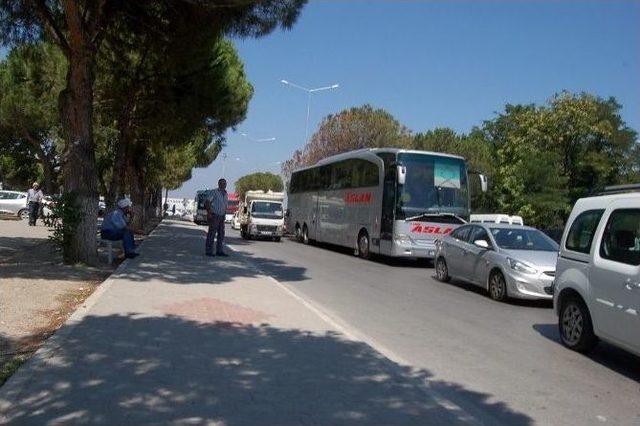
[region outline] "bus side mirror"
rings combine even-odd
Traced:
[[[397,178],[398,184],[403,185],[405,184],[406,180],[406,167],[403,165],[398,165],[397,168]]]
[[[482,174],[479,174],[480,183],[482,192],[487,192],[488,188],[488,182],[486,176]]]

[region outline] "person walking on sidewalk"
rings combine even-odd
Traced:
[[[122,240],[126,258],[134,258],[139,255],[135,251],[135,245],[134,234],[127,221],[127,216],[131,217],[131,208],[132,204],[129,199],[124,198],[117,202],[117,208],[108,213],[104,219],[101,228],[101,238],[112,241],[118,241]]]
[[[43,193],[39,188],[39,184],[36,182],[34,182],[31,189],[28,190],[27,195],[27,201],[29,212],[29,226],[36,226],[36,222],[38,217],[40,213],[40,209],[42,201],[44,197]]]
[[[226,257],[227,255],[223,250],[225,231],[225,216],[228,203],[228,195],[226,189],[227,183],[225,179],[219,179],[218,184],[218,188],[210,192],[205,202],[205,206],[207,213],[208,229],[205,246],[205,255],[212,257],[216,255]],[[214,255],[213,251],[214,237],[216,240],[216,251]]]

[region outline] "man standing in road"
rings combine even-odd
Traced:
[[[27,197],[27,201],[29,212],[29,226],[36,226],[36,222],[40,211],[40,207],[44,196],[42,192],[39,188],[39,184],[36,182],[34,182],[32,188],[28,190]]]
[[[210,192],[205,202],[205,207],[207,211],[208,231],[206,239],[205,250],[206,256],[214,257],[215,255],[226,257],[227,255],[223,250],[225,231],[225,216],[228,203],[228,197],[226,189],[227,183],[225,179],[218,180],[218,188]],[[213,249],[214,239],[217,235],[216,244],[216,251],[214,255]]]

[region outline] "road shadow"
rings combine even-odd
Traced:
[[[491,395],[471,391],[458,384],[433,379],[429,371],[417,371],[392,363],[365,344],[346,340],[334,333],[316,334],[300,330],[232,323],[199,323],[175,316],[161,317],[132,315],[88,316],[67,336],[55,353],[43,360],[35,359],[26,366],[28,371],[19,372],[0,392],[0,412],[8,423],[21,425],[38,424],[158,424],[293,425],[306,424],[329,425],[399,425],[458,424],[470,421],[465,412],[448,408],[431,396],[435,393],[455,402],[461,402],[491,419],[490,424],[529,425],[532,419],[493,399]]]
[[[425,259],[400,258],[380,255],[378,254],[371,254],[370,258],[367,261],[383,265],[394,267],[413,268],[424,269],[433,268],[433,261]],[[310,244],[311,246],[348,256],[355,257],[354,249],[323,242],[311,241]],[[293,237],[287,238],[294,243],[301,244]]]
[[[640,382],[640,357],[634,355],[624,350],[601,340],[592,351],[584,356],[613,371],[634,381]],[[533,329],[545,338],[562,346],[557,324],[534,324]]]
[[[196,227],[189,224],[181,224],[176,222],[169,225],[156,228],[152,238],[147,239],[140,250],[141,255],[135,261],[119,272],[117,276],[135,281],[160,280],[175,284],[224,284],[245,277],[255,277],[267,270],[277,279],[285,277],[290,281],[302,281],[309,278],[305,275],[306,268],[292,266],[281,261],[252,255],[245,252],[235,252],[227,250],[228,257],[205,257],[206,228]],[[225,243],[236,245],[242,239],[231,237]]]
[[[487,290],[479,286],[460,280],[451,278],[453,279],[446,283],[440,282],[435,274],[430,277],[435,281],[443,285],[450,285],[471,293],[475,293],[478,297],[482,297],[491,300],[491,299]],[[553,304],[552,300],[534,300],[510,298],[504,302],[495,302],[508,305],[539,309],[553,309]]]

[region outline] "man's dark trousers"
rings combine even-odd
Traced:
[[[123,240],[123,247],[126,254],[134,253],[135,249],[135,242],[133,233],[129,229],[125,229],[119,230],[101,230],[101,238],[112,241],[116,241]]]
[[[213,246],[214,240],[217,233],[216,246],[216,254],[220,254],[224,252],[223,248],[225,233],[225,215],[210,215],[208,218],[208,224],[209,226],[206,240],[205,251],[207,255],[213,255]]]
[[[36,202],[29,202],[29,225],[31,225],[35,226],[38,217],[40,206],[40,204]]]

